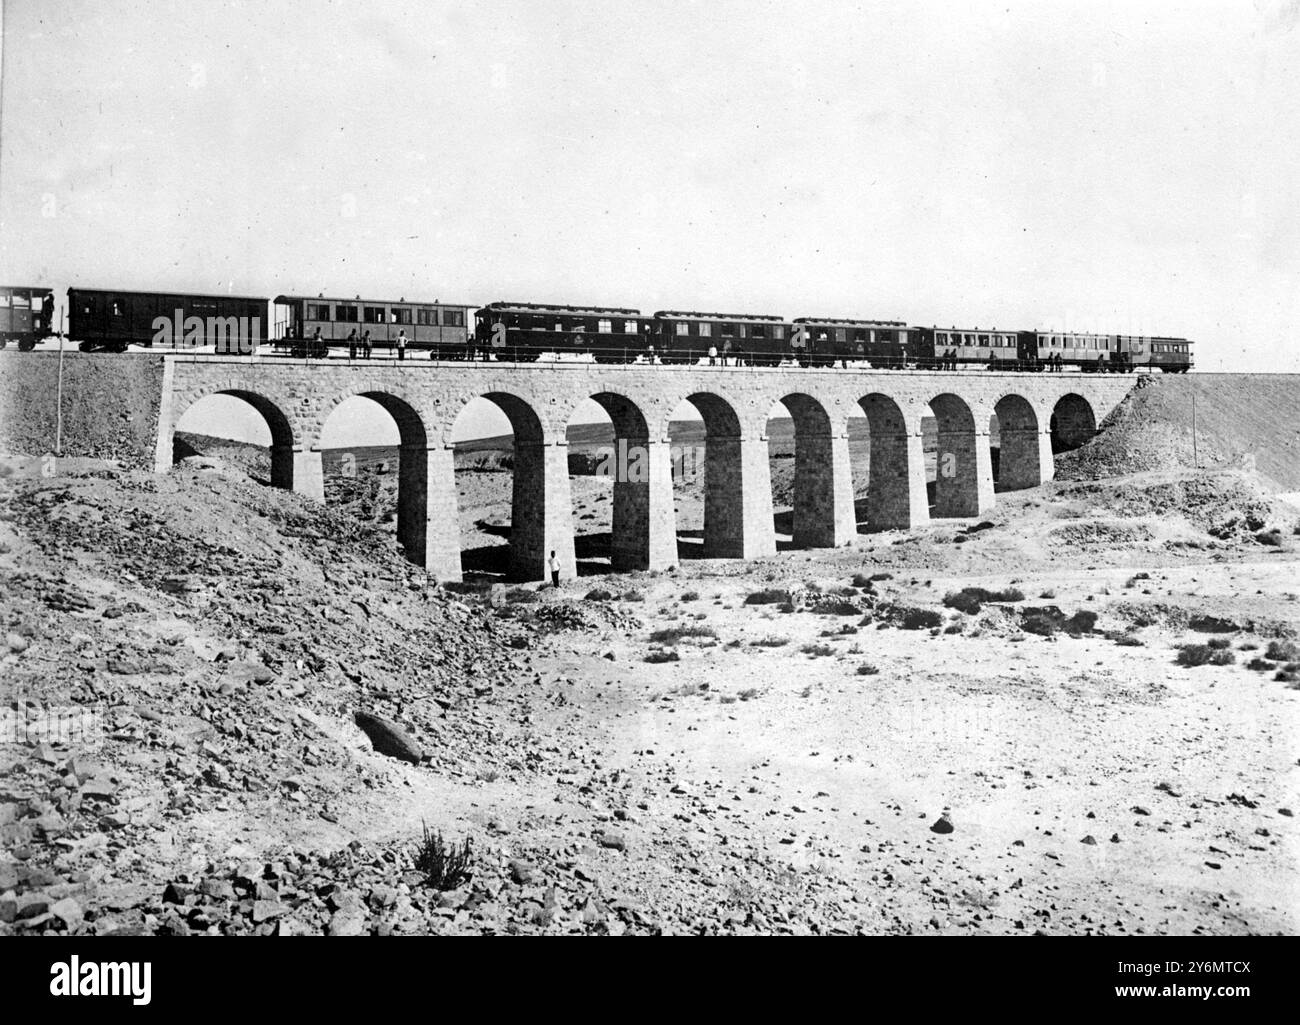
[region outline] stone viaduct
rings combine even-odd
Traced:
[[[565,577],[575,574],[575,561],[566,430],[574,411],[589,397],[608,413],[618,438],[642,453],[638,472],[617,476],[613,485],[612,564],[615,569],[660,569],[678,563],[669,432],[670,418],[683,400],[697,408],[706,430],[704,555],[744,560],[776,552],[766,431],[773,404],[783,403],[795,425],[794,543],[798,548],[845,545],[857,533],[847,421],[856,406],[870,425],[867,524],[872,529],[911,528],[938,517],[978,517],[995,501],[989,435],[991,414],[999,417],[1001,490],[1032,487],[1053,478],[1053,447],[1072,447],[1086,440],[1135,383],[1124,375],[655,366],[631,365],[305,361],[184,355],[166,357],[154,463],[160,473],[171,467],[174,426],[189,406],[215,393],[239,396],[260,411],[271,431],[272,483],[324,501],[320,432],[333,409],[354,395],[373,399],[393,416],[400,433],[397,535],[410,558],[443,581],[460,580],[461,562],[452,434],[458,416],[475,397],[493,401],[510,420],[515,443],[510,566],[516,580],[543,579],[549,552],[557,551]],[[938,463],[933,514],[928,501],[920,422],[931,410],[938,426]]]

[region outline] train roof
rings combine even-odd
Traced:
[[[898,327],[907,327],[906,321],[896,320],[863,320],[836,318],[798,317],[792,323],[816,324],[820,325],[854,327],[871,327],[875,326]]]
[[[652,315],[656,318],[675,319],[700,320],[723,322],[756,322],[787,323],[783,317],[768,315],[742,314],[733,314],[685,311],[659,311]]]
[[[70,297],[76,294],[95,294],[121,296],[173,296],[186,298],[228,300],[234,299],[266,303],[268,299],[264,296],[235,295],[231,294],[198,293],[173,290],[157,290],[147,291],[124,289],[112,289],[69,287],[66,294]]]
[[[12,295],[20,293],[32,293],[53,294],[54,289],[46,286],[0,285],[0,294]]]
[[[1004,334],[1015,334],[1019,333],[1017,329],[1013,329],[994,327],[983,327],[953,326],[945,327],[934,325],[929,330],[962,333],[980,333],[989,334],[993,333]]]
[[[626,317],[642,317],[641,311],[630,308],[611,308],[588,306],[576,306],[556,304],[524,303],[498,301],[486,305],[480,309],[498,312],[546,313],[593,316],[616,315]]]
[[[397,305],[450,307],[466,309],[472,308],[471,304],[453,303],[440,300],[409,300],[401,297],[397,300],[368,298],[359,296],[341,297],[322,295],[279,295],[272,301],[277,304],[295,302],[317,302]]]

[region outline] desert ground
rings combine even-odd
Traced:
[[[5,459],[0,540],[10,711],[25,724],[0,754],[0,932],[228,934],[489,933],[1268,934],[1297,932],[1300,898],[1295,822],[1300,728],[1300,514],[1294,456],[1242,460],[1256,426],[1202,440],[1193,467],[1169,383],[1136,392],[1087,446],[1058,456],[1058,481],[998,498],[981,520],[942,520],[915,531],[864,532],[842,550],[790,550],[749,563],[696,558],[702,480],[677,482],[681,564],[665,573],[608,574],[609,481],[580,472],[571,479],[582,576],[558,588],[502,581],[511,485],[508,444],[467,447],[458,474],[466,583],[440,587],[402,558],[393,536],[395,454],[369,453],[356,477],[330,476],[325,508],[265,485],[265,452],[205,438],[184,438],[180,463],[165,477],[74,459],[42,478],[33,460]],[[471,845],[467,875],[441,890],[417,855],[426,832]],[[788,535],[791,461],[781,429],[773,430],[773,512],[779,536]],[[66,743],[55,718],[83,710],[96,728]],[[379,715],[392,733],[361,728],[358,712]]]

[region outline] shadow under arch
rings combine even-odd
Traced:
[[[998,446],[995,460],[991,452],[991,461],[995,490],[999,492],[1031,488],[1043,483],[1041,443],[1038,415],[1032,404],[1022,395],[1011,393],[1003,396],[996,402],[993,413],[998,423]]]
[[[981,508],[980,487],[980,460],[989,458],[987,443],[981,453],[977,435],[975,418],[969,404],[957,394],[942,393],[930,399],[929,406],[936,420],[937,444],[932,515],[942,518],[978,516]]]
[[[837,496],[835,469],[837,460],[847,466],[848,454],[847,433],[837,440],[829,413],[821,401],[805,393],[792,391],[777,400],[790,414],[794,429],[794,470],[792,486],[792,507],[788,527],[792,548],[812,548],[835,547],[846,542],[853,533],[851,479],[845,494]],[[773,518],[776,528],[786,533],[784,515]]]
[[[920,436],[911,431],[900,406],[894,398],[882,393],[870,393],[857,400],[867,422],[868,468],[867,494],[865,503],[855,503],[855,513],[859,523],[865,522],[865,530],[871,532],[894,529],[908,529],[929,519],[925,480],[924,457]]]
[[[1098,429],[1095,413],[1091,404],[1082,396],[1076,393],[1066,393],[1055,403],[1050,420],[1051,447],[1053,454],[1069,451],[1079,447],[1096,435]]]
[[[746,517],[746,489],[765,492],[768,500],[763,514],[771,528],[770,474],[768,470],[766,444],[762,444],[761,463],[745,450],[740,417],[732,403],[713,392],[697,391],[683,397],[701,414],[705,434],[703,460],[683,451],[673,456],[682,464],[682,480],[687,483],[703,463],[704,487],[704,519],[701,543],[678,541],[678,551],[682,558],[745,558],[749,556]]]

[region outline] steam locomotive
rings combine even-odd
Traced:
[[[1022,371],[1062,368],[1104,372],[1185,372],[1192,367],[1191,342],[1181,338],[1092,333],[919,326],[896,320],[863,320],[662,310],[647,316],[635,309],[494,301],[480,308],[444,302],[285,295],[275,297],[270,318],[267,298],[69,288],[67,334],[84,351],[126,352],[129,346],[176,349],[210,346],[217,353],[237,355],[262,350],[270,337],[272,355],[325,359],[341,348],[353,352],[401,348],[436,359],[535,362],[543,358],[588,359],[598,363],[695,364],[896,369],[952,369],[976,367]],[[55,334],[53,291],[44,288],[0,287],[0,347],[13,340],[25,351]]]

